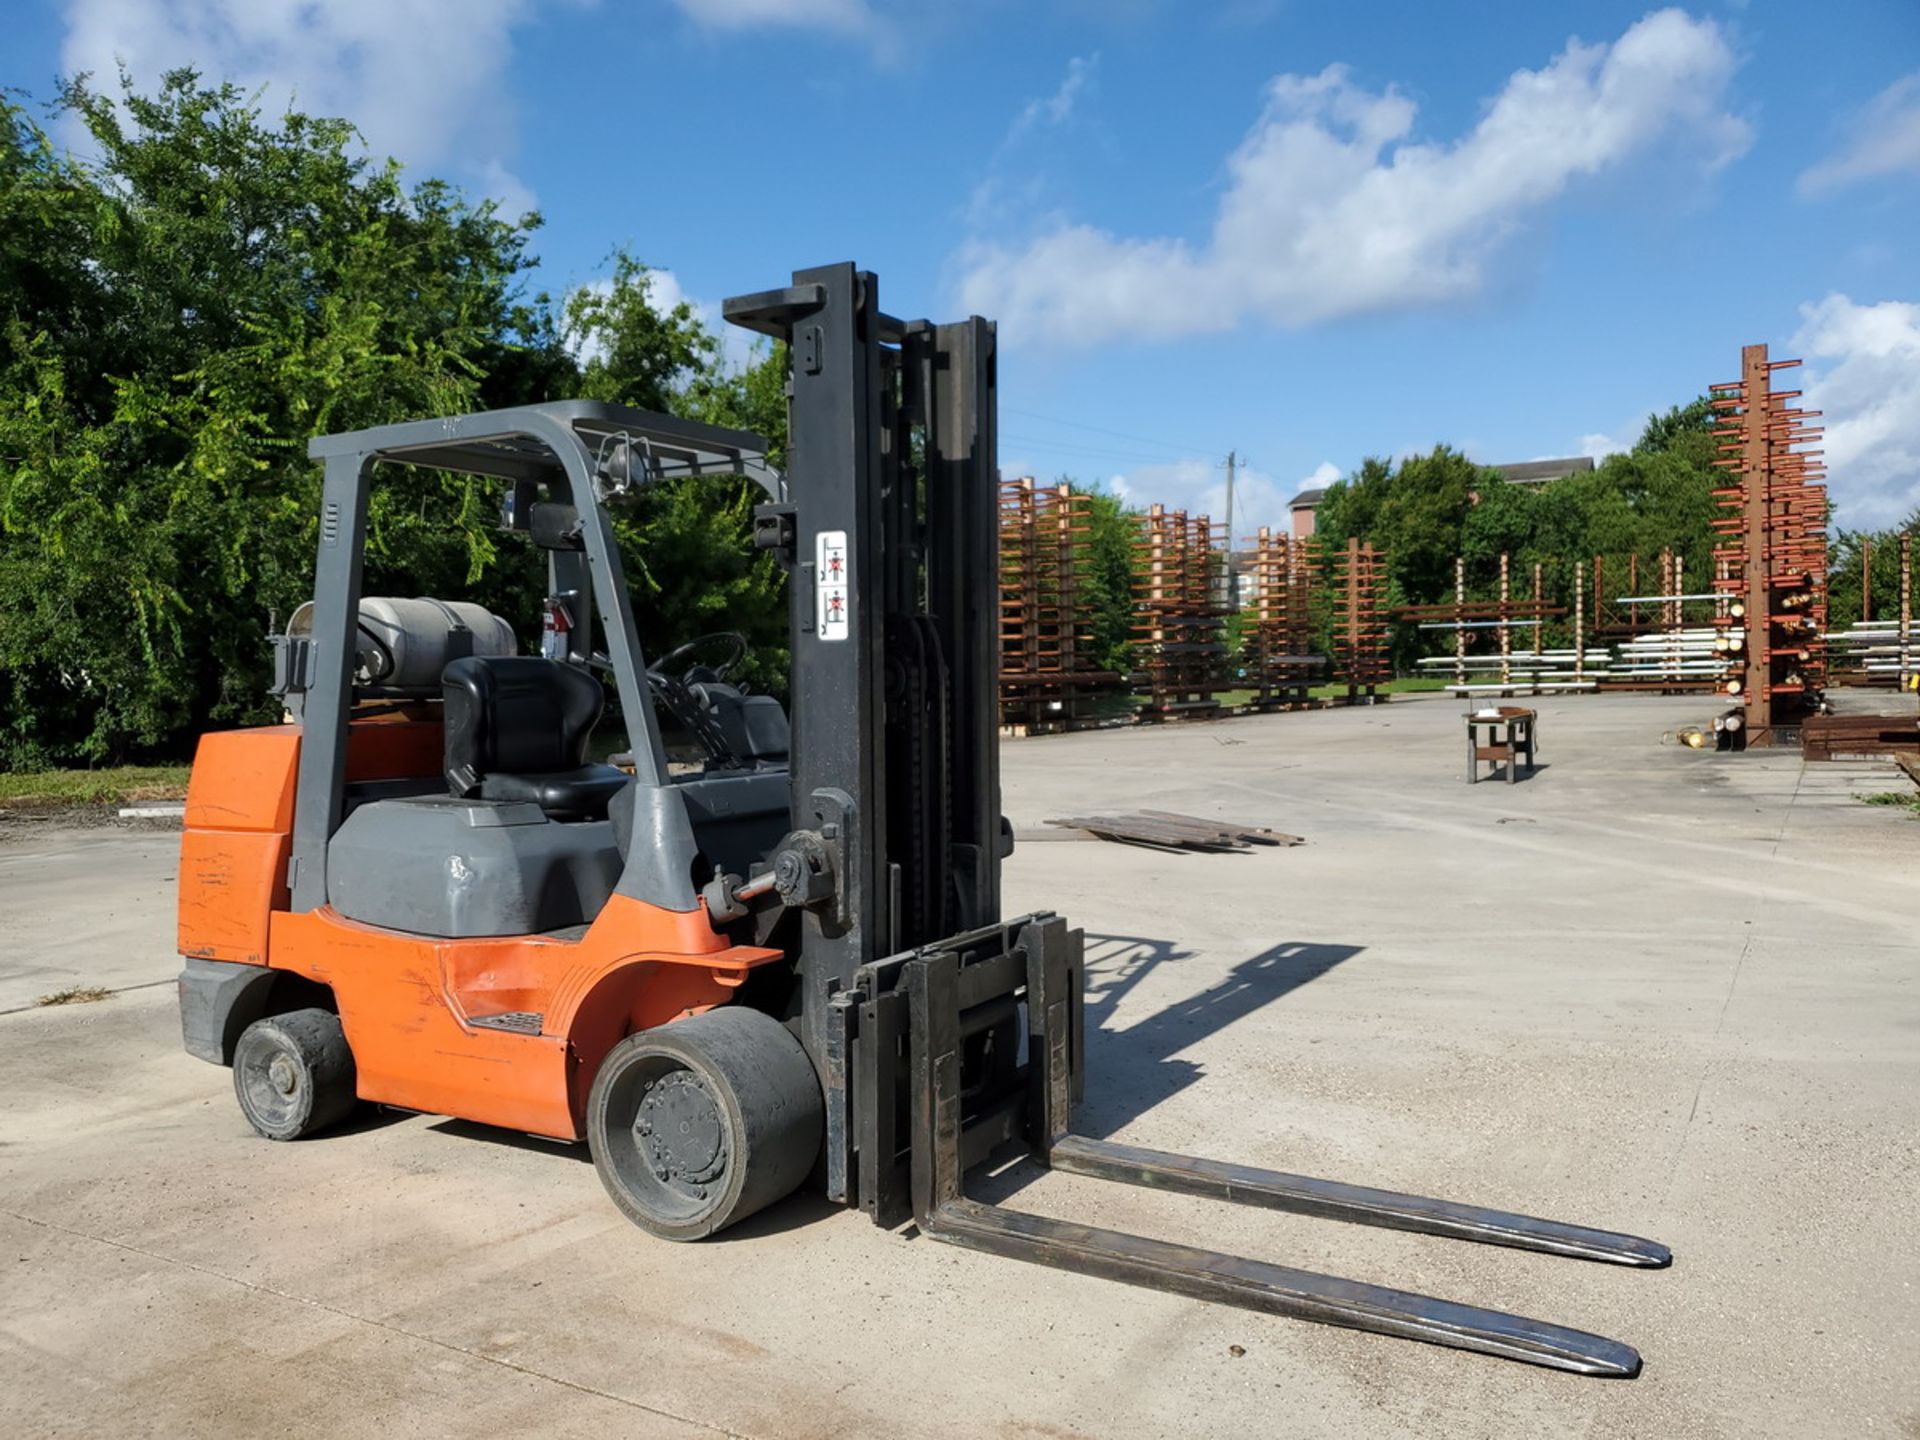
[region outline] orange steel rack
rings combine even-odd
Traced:
[[[1134,691],[1143,698],[1136,717],[1145,720],[1208,716],[1220,711],[1218,693],[1228,686],[1225,626],[1229,608],[1221,599],[1221,582],[1226,558],[1207,515],[1194,516],[1156,504],[1139,517],[1135,551],[1135,630],[1136,668],[1132,678]]]
[[[1770,361],[1765,344],[1744,346],[1740,380],[1712,386],[1721,458],[1715,461],[1732,482],[1714,493],[1725,514],[1715,522],[1716,589],[1730,598],[1719,626],[1745,632],[1743,649],[1729,654],[1720,689],[1745,706],[1748,743],[1764,745],[1820,709],[1826,678],[1828,504],[1819,449],[1809,448],[1822,429],[1809,423],[1819,415],[1790,404],[1801,392],[1773,389],[1772,372],[1799,365],[1799,360]]]
[[[1311,571],[1304,543],[1262,526],[1254,539],[1248,626],[1244,634],[1245,681],[1256,691],[1252,706],[1260,711],[1311,705],[1310,689],[1327,665],[1325,657],[1312,652]]]
[[[1030,476],[1000,482],[1000,700],[1002,724],[1032,733],[1073,729],[1090,722],[1091,701],[1122,682],[1120,674],[1099,669],[1092,639],[1092,615],[1086,583],[1091,551],[1090,497],[1063,483],[1041,487]]]
[[[1379,698],[1376,688],[1391,678],[1388,622],[1384,608],[1388,576],[1386,555],[1371,544],[1353,538],[1341,549],[1318,547],[1315,553],[1316,582],[1332,591],[1334,614],[1332,653],[1335,682],[1346,685],[1345,704],[1375,703]]]

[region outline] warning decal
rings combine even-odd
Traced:
[[[817,627],[821,640],[843,641],[849,638],[851,597],[846,531],[823,531],[817,535],[816,559]]]

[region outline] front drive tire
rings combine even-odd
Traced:
[[[347,1117],[357,1101],[355,1064],[338,1017],[327,1010],[311,1008],[263,1018],[246,1027],[236,1045],[233,1062],[235,1090],[241,1110],[255,1130],[268,1139],[283,1141],[309,1136]]]
[[[824,1132],[824,1104],[815,1071],[799,1041],[776,1019],[744,1007],[725,1007],[629,1036],[608,1053],[594,1081],[587,1105],[588,1141],[599,1176],[617,1206],[635,1223],[656,1236],[677,1241],[704,1238],[792,1193],[808,1176],[818,1156]]]

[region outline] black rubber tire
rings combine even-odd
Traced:
[[[317,1133],[347,1117],[356,1104],[356,1070],[338,1015],[311,1007],[263,1018],[246,1027],[235,1046],[233,1065],[235,1092],[243,1113],[259,1135],[278,1141],[298,1139]]]
[[[653,1235],[672,1240],[703,1239],[791,1194],[806,1179],[817,1159],[824,1133],[824,1105],[817,1077],[801,1043],[779,1022],[758,1011],[732,1005],[629,1036],[608,1053],[597,1074],[587,1104],[587,1137],[598,1174],[614,1202],[629,1219]]]

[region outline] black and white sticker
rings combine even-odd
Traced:
[[[846,531],[822,531],[817,535],[816,560],[817,625],[820,638],[826,641],[843,641],[849,638],[851,595]]]

